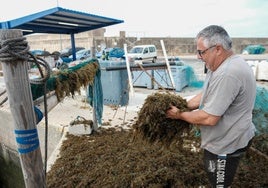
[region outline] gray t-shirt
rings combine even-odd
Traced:
[[[208,71],[203,90],[203,94],[199,108],[212,115],[221,116],[221,118],[215,126],[201,126],[201,147],[215,154],[229,154],[239,149],[244,147],[248,144],[249,140],[253,138],[255,133],[255,127],[252,121],[252,113],[254,106],[256,94],[256,81],[252,70],[248,64],[240,57],[236,55],[233,55],[226,59],[214,72]]]

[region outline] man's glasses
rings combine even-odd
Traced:
[[[197,54],[198,53],[201,58],[202,56],[202,55],[206,53],[206,51],[214,47],[216,47],[216,45],[212,45],[214,46],[211,46],[208,48],[204,50],[197,50]]]

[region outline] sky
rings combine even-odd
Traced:
[[[59,7],[116,19],[123,20],[123,23],[106,27],[105,37],[118,36],[120,31],[126,31],[126,37],[195,37],[200,30],[209,25],[214,24],[223,26],[227,31],[231,37],[254,37],[258,38],[263,37],[268,38],[268,0],[163,0],[136,0],[134,1],[124,0],[39,0],[8,0],[1,6],[0,21],[2,22],[18,18],[59,6]]]

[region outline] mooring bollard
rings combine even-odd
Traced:
[[[0,61],[2,65],[4,77],[10,108],[14,121],[14,129],[18,150],[26,188],[46,187],[45,178],[45,174],[43,167],[42,159],[38,135],[31,91],[27,68],[27,53],[29,49],[27,42],[25,41],[21,30],[10,30],[4,29],[0,31]]]

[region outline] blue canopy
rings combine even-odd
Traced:
[[[121,23],[124,21],[106,17],[80,12],[59,7],[54,8],[50,9],[33,14],[16,19],[0,23],[0,29],[21,29],[24,35],[28,34],[39,33],[62,34],[73,34],[83,32],[100,28]]]
[[[81,12],[62,8],[60,7],[56,7],[51,9],[50,9],[33,14],[16,19],[0,23],[0,29],[18,29],[22,30],[23,35],[38,33],[57,34],[70,34],[71,38],[72,54],[76,61],[75,48],[75,41],[74,34],[113,25],[123,23],[123,20],[119,20],[110,18]]]

